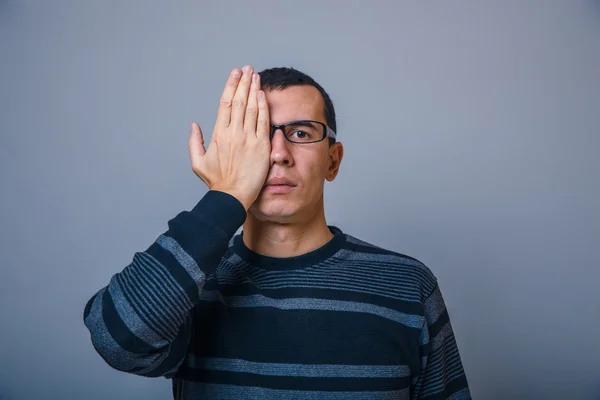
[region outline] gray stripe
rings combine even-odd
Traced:
[[[448,362],[442,367],[441,365],[434,369],[428,366],[428,371],[436,371],[427,373],[427,383],[422,387],[422,396],[429,396],[443,391],[449,382],[465,375],[460,362],[460,357],[457,353],[453,355],[448,357]]]
[[[443,379],[438,379],[435,383],[428,381],[423,389],[422,396],[425,397],[431,396],[443,392],[446,387],[447,387],[449,382],[456,379],[465,376],[462,370],[455,369],[454,371],[443,377]]]
[[[154,268],[149,269],[149,272],[152,273],[169,294],[169,297],[177,299],[177,307],[183,310],[187,310],[193,307],[193,305],[189,297],[185,291],[167,269],[164,265],[163,265],[150,254],[143,252],[145,253],[140,253],[140,257],[145,259],[146,263]]]
[[[324,285],[316,282],[314,283],[308,283],[305,281],[299,281],[300,283],[291,283],[272,285],[258,285],[254,282],[255,286],[260,289],[283,289],[292,288],[325,289],[330,290],[351,291],[357,293],[372,294],[395,300],[420,303],[418,296],[410,296],[398,294],[390,290],[377,290],[359,283],[353,284],[339,284],[331,283]]]
[[[347,365],[325,364],[301,364],[269,363],[255,362],[238,359],[220,358],[199,358],[190,353],[187,358],[186,362],[191,368],[234,372],[249,373],[270,376],[302,377],[317,378],[398,378],[410,376],[410,368],[405,365]]]
[[[143,271],[144,274],[151,282],[155,291],[164,302],[167,309],[173,311],[177,324],[181,324],[185,318],[189,309],[194,307],[182,287],[178,285],[174,278],[167,272],[163,275],[161,270],[165,268],[157,260],[148,254],[146,254],[146,267]]]
[[[331,283],[327,285],[317,284],[318,283],[310,284],[306,284],[306,281],[299,281],[303,283],[287,283],[268,285],[261,284],[257,286],[256,282],[253,282],[259,289],[273,289],[300,288],[331,289],[357,292],[358,293],[373,294],[392,299],[413,302],[419,302],[419,296],[414,296],[398,295],[394,291],[374,290],[369,287],[365,286],[363,282],[356,282],[352,285],[350,284],[340,285]]]
[[[136,368],[143,367],[144,369],[136,373],[143,373],[154,369],[157,364],[159,364],[166,355],[165,353],[156,353],[154,356],[142,357],[138,354],[132,353],[120,347],[110,334],[102,317],[102,299],[105,289],[102,289],[94,300],[91,307],[90,313],[86,319],[85,324],[88,328],[91,334],[91,339],[95,349],[106,361],[113,368],[124,371],[130,371]]]
[[[107,287],[112,298],[117,312],[129,330],[136,333],[141,339],[155,347],[159,347],[166,344],[164,340],[146,324],[143,322],[124,296],[119,283],[116,279],[114,283]]]
[[[177,333],[173,325],[168,323],[169,318],[165,305],[159,298],[152,287],[146,284],[145,280],[141,279],[139,273],[138,268],[131,268],[127,270],[131,285],[130,289],[139,293],[136,299],[138,304],[144,303],[147,309],[145,314],[150,322],[153,323],[155,329],[163,330],[169,335],[165,337],[170,339],[175,337]],[[153,316],[150,311],[154,313]]]
[[[433,293],[426,299],[424,303],[424,307],[425,315],[429,325],[433,324],[437,321],[439,317],[444,311],[446,309],[444,301],[439,287],[436,287]]]
[[[353,270],[361,270],[367,272],[374,271],[386,273],[402,273],[403,275],[412,274],[420,280],[430,278],[432,273],[421,264],[409,264],[403,263],[389,257],[385,257],[377,255],[370,257],[364,257],[360,254],[350,253],[346,257],[334,258],[329,259],[320,264],[322,267],[333,267],[339,270],[343,270],[342,266],[351,265]]]
[[[449,337],[453,335],[453,333],[450,322],[447,322],[437,335],[436,337],[431,340],[431,352],[435,352],[438,348],[442,346],[447,337]]]
[[[428,345],[430,340],[428,327],[425,322],[424,318],[424,323],[421,329],[419,337],[419,342],[422,347]]]
[[[373,279],[378,275],[374,272],[363,272],[335,270],[333,269],[327,270],[325,269],[321,271],[314,271],[299,273],[288,272],[287,274],[261,274],[254,272],[249,274],[245,272],[226,274],[221,278],[226,279],[240,279],[249,276],[255,284],[264,285],[298,281],[307,282],[343,282],[354,283],[359,282],[363,285],[366,285],[390,291],[403,292],[408,294],[412,294],[420,292],[421,281],[412,277],[401,277],[397,274],[390,276],[381,276],[380,279]]]
[[[337,273],[353,273],[357,272],[364,275],[382,278],[387,280],[401,277],[405,279],[410,279],[418,281],[422,281],[430,279],[430,275],[420,268],[413,266],[407,266],[389,262],[389,260],[357,260],[338,259],[334,260],[327,260],[323,262],[294,272],[297,275],[307,275],[332,272]],[[257,276],[262,277],[286,276],[290,274],[290,270],[286,272],[260,269],[256,269]]]
[[[344,253],[337,257],[345,262],[354,263],[352,262],[372,263],[383,263],[416,271],[427,274],[427,268],[421,263],[406,258],[390,255],[375,253],[376,254],[369,253],[351,252],[347,251]]]
[[[441,346],[434,351],[430,351],[428,358],[429,367],[436,366],[437,369],[441,363],[448,363],[454,355],[458,356],[458,348],[452,337],[445,337]]]
[[[453,394],[453,395],[448,398],[448,400],[470,400],[471,396],[469,388],[465,388]]]
[[[284,282],[290,279],[314,279],[339,277],[352,279],[352,281],[359,280],[362,282],[372,282],[386,285],[390,285],[390,281],[397,281],[392,287],[398,287],[398,283],[401,283],[405,289],[418,288],[423,280],[419,278],[420,274],[412,269],[401,269],[396,267],[385,269],[385,265],[380,268],[373,268],[373,264],[369,264],[370,268],[361,268],[353,264],[351,265],[345,264],[343,268],[339,268],[337,264],[318,265],[304,269],[301,271],[272,271],[249,268],[247,264],[243,263],[238,264],[231,267],[231,262],[224,262],[219,266],[219,270],[223,279],[238,280],[245,278],[249,278],[253,281],[261,283],[271,283]]]
[[[428,359],[429,365],[427,366],[428,376],[428,387],[435,387],[434,385],[441,387],[449,380],[446,374],[450,371],[454,371],[460,375],[463,374],[460,355],[455,347],[447,351],[447,355],[445,355],[434,363],[431,357]]]
[[[382,261],[378,262],[370,261],[351,261],[340,259],[332,262],[325,262],[297,271],[281,273],[281,271],[257,270],[253,271],[255,279],[275,279],[279,277],[284,279],[289,276],[299,277],[328,275],[329,273],[365,277],[370,280],[381,280],[388,284],[390,280],[398,281],[398,278],[411,283],[417,283],[429,280],[429,276],[420,269],[413,267],[409,267]]]
[[[161,312],[163,317],[161,320],[165,327],[179,326],[184,317],[180,311],[174,308],[172,303],[160,284],[147,272],[152,266],[145,264],[145,268],[133,269],[130,272],[136,279],[139,284],[147,290],[149,294],[148,301],[153,303],[155,312]]]
[[[155,242],[172,254],[180,265],[183,267],[190,276],[198,285],[199,294],[201,292],[203,284],[205,281],[205,275],[196,262],[179,244],[179,243],[172,238],[164,235],[160,235]]]
[[[191,382],[186,382],[182,390],[184,399],[200,398],[213,399],[234,399],[257,400],[273,399],[288,400],[303,400],[312,399],[335,400],[409,400],[409,388],[393,391],[365,391],[361,392],[327,391],[310,391],[288,390],[272,389],[260,387],[253,387],[233,385],[210,384]]]
[[[230,257],[228,260],[236,265],[236,271],[243,270],[244,273],[239,272],[233,275],[244,275],[251,274],[253,279],[275,279],[279,277],[285,278],[289,276],[305,277],[314,274],[327,273],[359,273],[371,279],[374,277],[380,278],[387,282],[391,279],[397,281],[399,277],[425,284],[429,287],[432,280],[432,274],[427,268],[420,265],[415,266],[409,265],[405,265],[395,262],[388,257],[376,257],[372,260],[358,259],[350,259],[347,257],[327,260],[321,263],[304,268],[298,271],[276,271],[251,267],[237,257]]]
[[[380,251],[377,253],[372,253],[362,252],[358,249],[354,249],[350,250],[345,248],[340,251],[340,253],[350,254],[354,258],[358,255],[362,259],[375,256],[396,260],[401,260],[402,264],[407,265],[412,265],[421,267],[425,265],[418,260],[404,256],[399,253],[386,253],[388,250],[377,247],[370,243],[362,241],[358,239],[349,237],[347,235],[347,242],[353,244],[357,244],[375,251]]]
[[[231,307],[273,307],[286,310],[295,310],[299,309],[306,310],[343,311],[348,312],[360,312],[379,316],[415,328],[420,328],[423,323],[423,316],[405,314],[388,308],[370,304],[357,302],[309,298],[296,298],[274,299],[262,295],[240,296],[222,297],[219,291],[213,291],[209,292],[205,291],[202,298],[208,301],[219,301]]]
[[[421,290],[418,285],[406,286],[400,286],[398,282],[388,279],[376,281],[364,276],[360,277],[349,273],[336,273],[332,272],[328,273],[324,273],[318,274],[290,274],[278,277],[273,276],[269,277],[261,277],[251,276],[252,282],[259,287],[267,287],[292,286],[296,283],[307,284],[315,284],[340,285],[366,287],[380,290],[385,293],[389,292],[419,299]],[[237,284],[242,280],[247,280],[248,276],[238,275],[225,275],[219,278],[225,283]]]
[[[123,292],[132,307],[139,315],[144,317],[148,326],[152,329],[159,335],[164,338],[170,338],[170,334],[162,330],[160,326],[155,323],[157,317],[154,313],[148,306],[147,302],[144,298],[145,294],[140,292],[139,288],[134,284],[130,276],[129,271],[130,267],[126,267],[121,273],[116,275]]]
[[[344,282],[352,283],[359,282],[370,287],[381,289],[388,291],[394,290],[399,293],[412,294],[419,293],[419,286],[418,281],[408,282],[407,280],[399,281],[398,276],[392,277],[383,277],[379,279],[374,279],[376,274],[362,273],[358,273],[347,271],[324,271],[319,273],[314,272],[310,274],[290,274],[284,277],[272,277],[258,278],[254,279],[257,284],[263,284],[292,281],[296,280],[326,282],[335,282],[339,283]]]

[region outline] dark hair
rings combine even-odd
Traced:
[[[327,125],[337,134],[336,118],[333,104],[329,96],[322,86],[316,82],[313,78],[291,67],[274,67],[259,72],[261,80],[261,88],[264,90],[281,90],[291,86],[308,85],[315,87],[320,93],[324,101],[324,113]],[[330,145],[336,142],[334,138],[329,138]]]

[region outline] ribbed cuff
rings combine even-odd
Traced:
[[[231,195],[224,192],[213,190],[209,190],[191,211],[192,214],[201,217],[202,219],[211,221],[216,226],[222,229],[229,237],[233,236],[238,229],[245,221],[247,214],[245,209],[241,202]]]

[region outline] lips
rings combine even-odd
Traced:
[[[284,195],[292,192],[297,184],[286,178],[282,178],[274,177],[266,181],[264,188],[265,192],[274,195]]]
[[[265,185],[265,187],[270,186],[284,186],[295,187],[296,185],[290,180],[286,178],[282,178],[274,177],[269,179],[268,179]]]

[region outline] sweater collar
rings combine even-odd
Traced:
[[[338,227],[332,226],[327,226],[334,235],[327,243],[314,250],[304,254],[292,257],[282,258],[266,256],[253,251],[246,246],[243,241],[243,231],[234,239],[233,250],[239,255],[241,259],[251,265],[262,268],[272,270],[279,270],[298,269],[317,264],[329,258],[339,251],[344,245],[346,239],[344,234]]]

